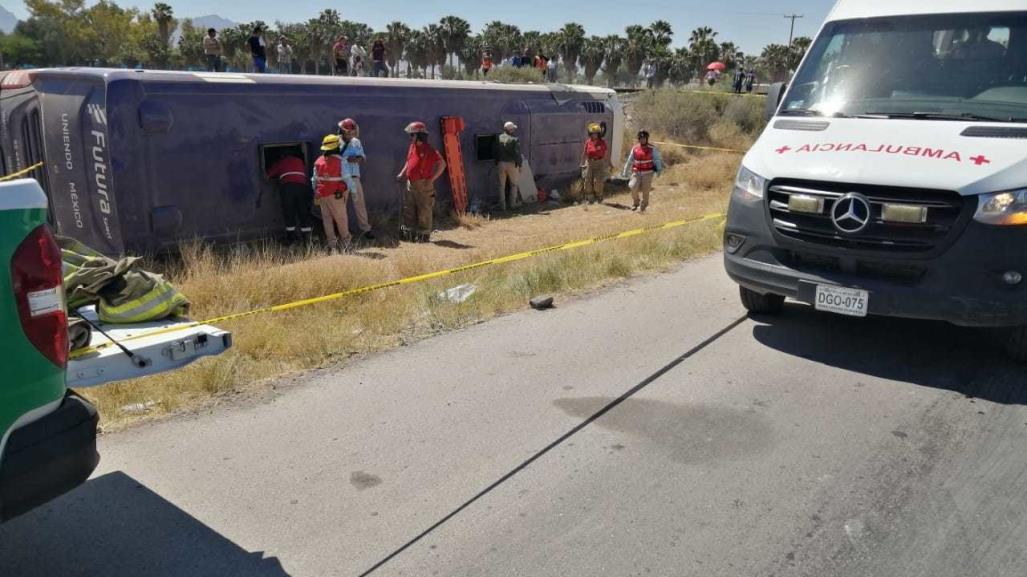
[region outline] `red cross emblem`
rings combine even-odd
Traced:
[[[778,149],[775,151],[779,154],[783,154],[791,150],[791,148],[786,145]]]
[[[974,157],[970,157],[969,160],[973,162],[975,165],[980,166],[985,164],[989,164],[992,162],[988,158],[983,155],[979,155]]]

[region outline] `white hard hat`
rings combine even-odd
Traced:
[[[503,125],[504,130],[510,131],[517,130],[518,126],[514,123],[509,121]]]

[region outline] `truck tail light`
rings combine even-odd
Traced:
[[[60,250],[47,225],[40,225],[31,232],[15,251],[11,263],[13,286],[20,320],[24,333],[35,348],[58,367],[63,368],[67,365],[69,346],[67,320],[62,283],[62,259]]]

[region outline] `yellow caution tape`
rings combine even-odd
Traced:
[[[514,262],[554,252],[580,248],[606,241],[624,239],[648,233],[671,229],[701,222],[723,218],[723,213],[715,213],[696,218],[672,221],[661,224],[551,246],[442,270],[357,288],[321,296],[207,319],[133,335],[118,342],[122,343],[197,327],[203,325],[211,325],[226,322],[260,314],[280,312],[341,299],[399,286],[423,282],[450,275],[486,267]],[[69,355],[73,359],[93,354],[115,345],[111,342],[74,351]]]
[[[0,182],[16,179],[44,166],[44,162],[39,162],[20,171],[7,175],[0,177]]]
[[[688,145],[668,142],[652,141],[655,144],[672,146],[695,149],[716,151],[741,154],[745,154],[747,151],[732,149],[715,147],[692,145]]]

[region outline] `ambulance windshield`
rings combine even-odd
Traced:
[[[916,16],[880,18],[834,22],[827,25],[796,75],[781,109],[783,115],[853,116],[1027,122],[1027,12]]]

